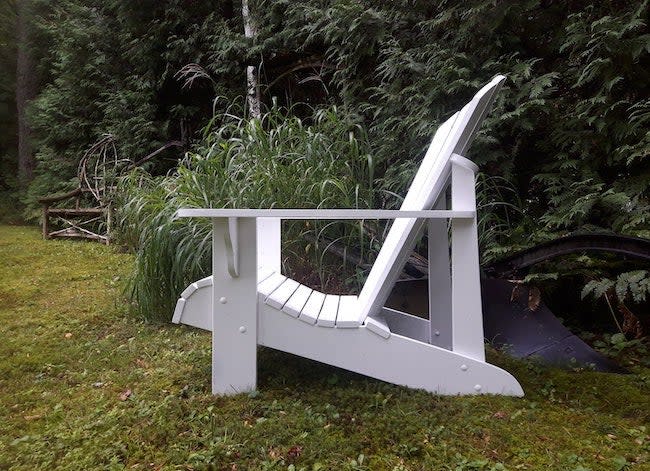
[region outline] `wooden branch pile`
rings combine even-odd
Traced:
[[[91,192],[80,187],[67,193],[63,194],[40,198],[39,201],[43,206],[42,226],[43,238],[48,239],[56,237],[71,238],[82,238],[94,240],[107,244],[109,243],[110,223],[110,207],[96,207],[86,208],[80,207],[81,198],[84,193]],[[52,230],[51,218],[57,218],[67,226],[61,229]],[[74,200],[74,208],[50,207],[54,204]]]
[[[81,159],[78,170],[79,187],[66,193],[38,198],[43,207],[42,230],[44,239],[56,238],[80,238],[94,240],[109,245],[111,226],[111,196],[115,190],[116,178],[123,173],[142,165],[171,147],[184,148],[183,143],[179,141],[171,141],[136,162],[118,158],[114,136],[106,134],[89,148]]]

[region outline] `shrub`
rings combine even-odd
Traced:
[[[210,221],[202,218],[178,219],[173,216],[180,207],[295,208],[367,208],[379,206],[380,193],[375,186],[375,166],[363,129],[337,108],[289,110],[274,106],[259,120],[242,117],[228,111],[215,116],[205,131],[202,144],[189,154],[175,172],[169,176],[153,178],[141,171],[134,171],[121,180],[117,216],[118,238],[136,251],[136,265],[128,287],[135,311],[146,318],[169,319],[178,294],[191,282],[209,273],[211,246]],[[284,244],[294,263],[286,267],[290,273],[301,263],[315,262],[320,266],[325,252],[323,244],[355,238],[355,246],[366,252],[374,247],[381,227],[368,223],[344,223],[295,221],[283,230]],[[331,282],[326,273],[321,271],[321,284]]]

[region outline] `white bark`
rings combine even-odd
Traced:
[[[261,118],[261,101],[258,77],[258,69],[254,66],[247,66],[246,70],[247,82],[247,101],[251,118]],[[254,38],[257,34],[257,26],[250,12],[249,7],[248,0],[242,0],[242,13],[244,28],[244,33],[246,38]]]

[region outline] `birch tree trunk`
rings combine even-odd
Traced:
[[[261,118],[261,101],[257,68],[254,66],[247,66],[246,70],[247,82],[247,101],[251,118]],[[244,28],[244,33],[246,38],[254,38],[257,34],[257,26],[250,13],[248,0],[242,0],[242,13]]]
[[[16,4],[17,18],[17,45],[18,43],[16,66],[16,99],[18,130],[18,163],[19,175],[24,182],[28,182],[32,180],[35,163],[34,155],[31,143],[31,132],[26,113],[29,102],[35,97],[37,89],[37,83],[35,65],[30,49],[30,38],[29,29],[30,13],[28,0],[18,0]]]

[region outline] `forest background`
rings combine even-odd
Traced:
[[[87,150],[108,135],[119,159],[135,162],[161,148],[165,150],[116,182],[117,239],[139,255],[130,290],[137,311],[150,318],[169,318],[170,307],[183,286],[208,270],[206,226],[180,226],[170,216],[179,205],[346,207],[396,207],[436,127],[497,72],[509,78],[470,156],[480,167],[481,251],[484,264],[516,250],[576,232],[616,233],[650,239],[650,59],[648,1],[460,0],[427,1],[279,0],[274,1],[182,0],[124,2],[116,0],[4,0],[0,6],[0,215],[1,221],[37,223],[41,213],[37,198],[76,188],[79,162]],[[564,257],[536,267],[525,279],[542,287],[547,301],[563,314],[585,309],[582,298],[592,298],[606,324],[628,312],[641,319],[647,318],[650,277],[646,268],[601,254]],[[369,225],[336,229],[292,227],[289,234],[311,235],[312,245],[290,247],[304,270],[323,258],[323,247],[333,241],[370,259],[381,241],[382,227]],[[255,81],[253,92],[262,112],[247,105],[247,75]],[[300,185],[286,184],[289,173],[305,176]],[[317,274],[321,285],[338,282],[323,272]],[[190,259],[178,267],[178,246]],[[364,273],[350,269],[353,286]],[[624,332],[628,341],[643,334]]]

